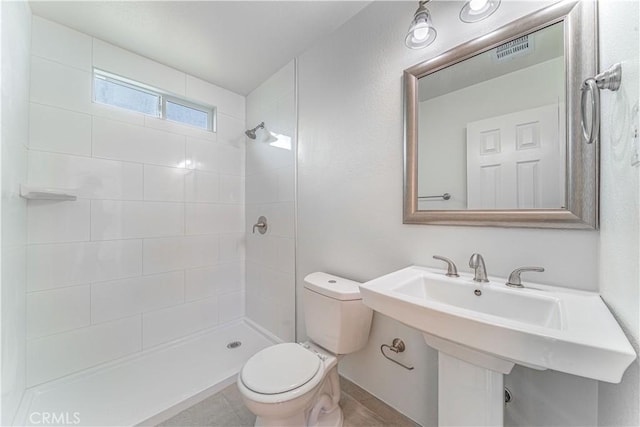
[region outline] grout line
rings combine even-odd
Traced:
[[[80,71],[84,72],[88,74],[92,74],[91,67],[88,69],[82,68],[75,65],[73,65],[54,59],[44,56],[33,53],[30,53],[31,57],[34,57],[40,59],[69,68],[74,69],[72,70]]]
[[[92,300],[93,292],[93,283],[91,283],[87,286],[89,286],[89,324],[92,325],[94,324],[94,317]]]
[[[31,342],[37,341],[66,334],[77,331],[89,329],[94,327],[103,325],[111,323],[121,322],[128,319],[131,319],[137,316],[138,314],[133,315],[128,315],[120,318],[114,319],[99,323],[95,324],[90,324],[75,328],[62,331],[55,332],[55,333],[27,339],[27,344]]]

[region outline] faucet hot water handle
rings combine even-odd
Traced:
[[[510,274],[506,285],[510,287],[520,288],[524,288],[521,281],[521,276],[520,278],[521,273],[530,271],[535,272],[543,272],[546,270],[542,267],[521,267],[516,269]]]
[[[459,277],[455,263],[451,260],[445,257],[437,255],[434,255],[433,258],[437,260],[443,261],[447,263],[447,271],[446,276],[451,277]]]

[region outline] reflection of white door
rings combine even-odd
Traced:
[[[478,209],[559,208],[564,205],[564,156],[560,137],[558,105],[551,105],[473,122],[467,124],[467,185],[468,209]]]

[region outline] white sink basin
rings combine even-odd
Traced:
[[[480,352],[507,362],[519,364],[538,369],[552,369],[589,378],[616,383],[620,382],[623,372],[637,356],[621,329],[597,293],[526,283],[524,289],[509,288],[505,285],[506,279],[491,278],[489,283],[476,283],[468,273],[458,278],[449,278],[441,270],[412,266],[361,284],[361,291],[364,303],[375,310],[424,332],[428,343],[454,343],[473,353]]]

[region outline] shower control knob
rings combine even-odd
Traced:
[[[265,216],[260,216],[257,223],[253,225],[252,232],[254,235],[256,230],[257,229],[260,234],[265,234],[268,228],[267,220]]]

